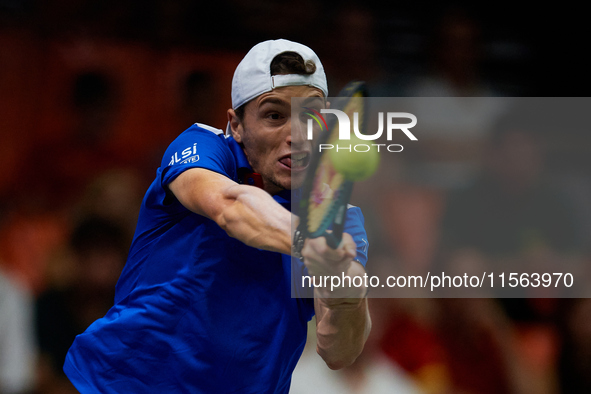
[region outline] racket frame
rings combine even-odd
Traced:
[[[308,231],[309,219],[310,198],[316,182],[317,173],[325,153],[319,150],[312,155],[309,165],[308,172],[302,188],[301,198],[299,202],[299,209],[300,221],[294,235],[292,253],[297,258],[302,259],[301,252],[306,238],[316,238],[324,236],[329,247],[337,249],[341,241],[346,219],[347,207],[353,188],[354,182],[346,179],[335,192],[336,196],[327,209],[317,229],[313,231]],[[344,110],[346,106],[355,95],[361,94],[360,99],[368,96],[364,81],[352,81],[345,86],[331,104],[332,108]],[[326,131],[322,132],[318,138],[318,142],[313,145],[317,150],[320,144],[327,144],[336,132],[337,120],[331,117]],[[364,126],[366,117],[363,116],[361,121]]]

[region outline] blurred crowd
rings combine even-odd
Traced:
[[[352,78],[366,80],[373,97],[474,97],[580,95],[578,90],[559,90],[560,80],[577,81],[575,64],[567,76],[556,70],[553,81],[546,73],[559,62],[553,57],[540,67],[535,50],[548,47],[533,40],[542,26],[496,10],[485,11],[423,3],[395,8],[376,2],[287,1],[283,2],[226,0],[207,6],[191,1],[0,1],[0,167],[4,170],[0,175],[0,394],[75,393],[60,368],[72,339],[111,307],[118,276],[126,259],[142,197],[155,174],[165,148],[174,137],[195,121],[225,128],[225,109],[229,107],[232,72],[246,50],[260,40],[279,37],[302,41],[316,50],[324,64],[333,94]],[[453,115],[450,125],[435,124],[402,154],[382,156],[379,194],[373,187],[357,187],[352,201],[364,211],[371,245],[368,268],[391,266],[393,261],[407,273],[434,266],[460,272],[468,267],[561,264],[584,271],[591,261],[591,172],[591,139],[585,130],[547,123],[540,126],[458,101],[449,101]],[[292,392],[477,394],[500,393],[546,394],[591,393],[591,298],[554,298],[552,293],[536,293],[527,298],[371,298],[373,329],[363,354],[351,367],[331,372],[315,354],[312,334],[294,376]],[[473,115],[488,125],[461,122]]]

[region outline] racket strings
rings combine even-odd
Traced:
[[[304,215],[303,226],[311,237],[319,236],[329,230],[340,206],[347,203],[350,194],[351,184],[334,168],[331,158],[326,154],[322,154],[318,161],[312,160],[314,164],[308,176],[311,182],[309,193],[302,206],[308,215]],[[355,116],[360,133],[364,133],[364,92],[359,90],[359,82],[350,86],[349,90],[344,90],[339,98],[335,100],[333,108],[339,108],[348,115],[350,120],[354,122]],[[344,149],[353,149],[346,141],[339,141],[339,128],[334,121],[327,126],[327,130],[324,135],[320,134],[314,146],[318,147],[320,143],[330,144],[338,150],[337,145],[342,145]]]
[[[330,160],[327,156],[324,156],[318,170],[318,176],[315,181],[310,197],[309,209],[308,228],[310,232],[316,232],[319,228],[325,224],[324,219],[328,216],[327,213],[334,207],[334,201],[338,199],[340,190],[345,181],[344,177],[334,169]]]

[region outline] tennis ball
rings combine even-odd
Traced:
[[[376,146],[372,146],[371,141],[364,141],[352,135],[350,140],[340,140],[334,144],[334,147],[327,152],[337,172],[341,173],[345,178],[351,181],[359,181],[370,177],[378,168],[380,156]]]

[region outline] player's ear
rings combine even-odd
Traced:
[[[228,109],[227,114],[228,121],[230,125],[232,136],[237,143],[242,143],[242,139],[243,127],[241,121],[233,109]]]
[[[325,107],[326,109],[330,109],[330,102],[328,101],[326,101]]]

